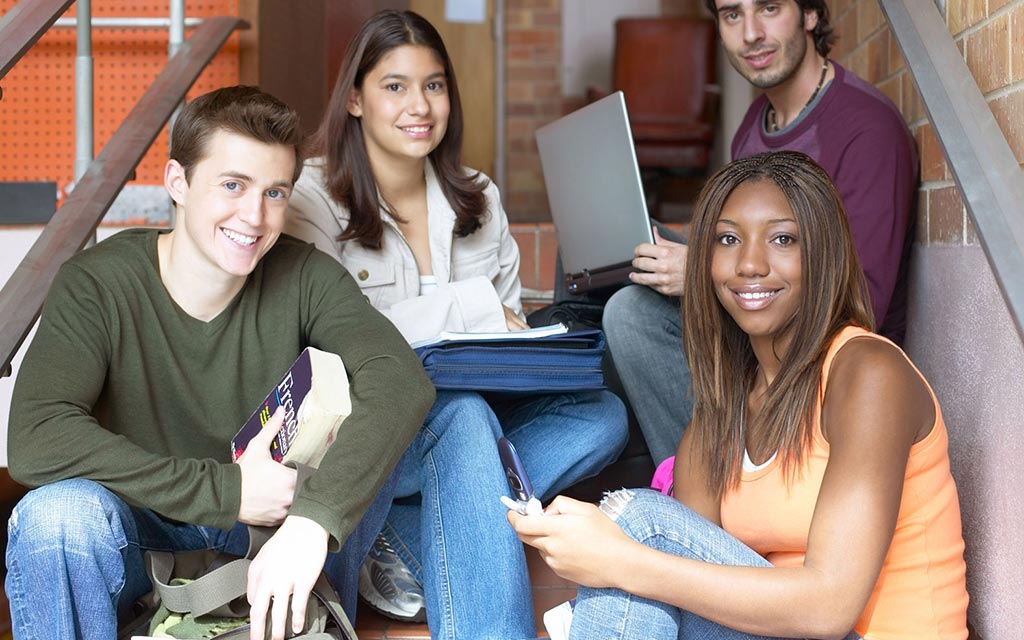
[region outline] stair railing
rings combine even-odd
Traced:
[[[928,116],[975,228],[983,249],[1019,334],[1024,341],[1024,217],[1021,213],[1024,202],[1024,174],[935,5],[933,0],[880,0],[880,3],[917,86]]]
[[[12,360],[37,319],[51,284],[60,266],[93,238],[97,226],[149,148],[195,81],[233,32],[248,25],[237,17],[206,18],[188,39],[184,41],[99,154],[89,165],[63,204],[56,212],[0,292],[0,375],[9,375]],[[74,0],[23,0],[0,19],[0,79],[70,5]]]

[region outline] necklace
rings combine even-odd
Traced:
[[[820,78],[814,91],[799,113],[798,116],[815,100],[822,88],[827,74],[828,66],[828,59],[825,58],[822,68]],[[768,132],[776,132],[780,130],[777,121],[775,108],[769,102],[769,108],[766,115],[767,117],[766,128]]]

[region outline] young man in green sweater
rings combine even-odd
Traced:
[[[290,191],[301,170],[301,135],[295,111],[254,87],[230,87],[199,97],[184,109],[174,127],[164,183],[176,207],[177,225],[172,231],[126,230],[67,261],[54,281],[36,335],[18,375],[9,424],[9,461],[12,478],[34,488],[16,507],[10,520],[6,583],[16,638],[115,638],[118,618],[150,587],[142,564],[145,550],[221,549],[244,552],[247,542],[246,524],[280,526],[250,566],[248,593],[254,630],[271,618],[274,638],[282,638],[289,606],[295,628],[301,628],[307,597],[320,571],[325,568],[353,616],[357,570],[391,504],[389,477],[434,400],[433,387],[398,331],[368,303],[347,272],[333,259],[281,233]],[[277,413],[236,464],[230,461],[229,440],[307,345],[341,355],[351,380],[352,411],[317,471],[296,491],[295,472],[271,459],[268,445],[283,421]]]

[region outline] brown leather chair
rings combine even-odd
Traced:
[[[640,169],[660,170],[672,174],[703,174],[707,171],[716,125],[718,96],[715,75],[715,29],[712,20],[678,17],[659,18],[624,18],[616,21],[613,84],[612,90],[622,90],[625,95]],[[588,90],[589,101],[602,97],[600,90]]]

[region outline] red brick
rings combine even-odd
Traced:
[[[860,77],[866,79],[868,72],[868,61],[867,46],[861,44],[849,57],[847,67],[855,74]]]
[[[506,59],[507,63],[511,63],[520,62],[527,63],[532,60],[532,47],[527,45],[511,45],[506,48]]]
[[[545,28],[546,29],[514,30],[506,33],[506,42],[510,45],[554,45],[558,43],[559,33],[557,30]]]
[[[862,38],[873,32],[886,22],[878,2],[873,0],[868,0],[859,2],[857,9],[858,30]]]
[[[867,43],[867,58],[866,75],[861,77],[869,82],[874,83],[878,82],[888,76],[888,31],[876,33]]]
[[[538,109],[536,103],[526,102],[518,102],[514,103],[510,102],[507,106],[507,114],[510,116],[532,116],[538,114]]]
[[[839,20],[837,30],[839,35],[839,39],[836,54],[837,59],[848,55],[859,43],[857,24],[857,11],[850,11]]]
[[[946,20],[949,31],[954,36],[960,34],[967,26],[967,9],[966,4],[968,0],[947,0],[946,7]]]
[[[950,186],[930,190],[928,194],[929,198],[929,244],[961,245],[963,241],[964,228],[963,223],[964,216],[962,199],[956,187]]]
[[[907,122],[914,122],[926,116],[922,101],[912,78],[911,74],[907,73],[901,76],[902,82],[902,111]]]
[[[544,189],[543,177],[537,172],[529,170],[508,170],[508,181],[509,189],[532,191],[540,191]],[[510,160],[510,164],[517,159],[514,155]]]
[[[562,97],[562,88],[560,83],[553,82],[551,83],[538,83],[534,85],[533,92],[536,98],[543,100],[560,100]]]
[[[524,287],[538,288],[537,271],[537,237],[535,225],[519,224],[511,224],[512,235],[518,246],[520,254],[520,261],[519,276]]]
[[[550,65],[555,67],[559,67],[561,63],[561,50],[560,46],[554,45],[549,46],[545,45],[538,45],[531,48],[531,59],[534,64],[541,64]]]
[[[540,27],[556,27],[561,28],[562,24],[562,15],[560,11],[534,11],[532,18],[533,25]]]
[[[509,83],[520,82],[532,83],[539,82],[554,82],[559,81],[559,75],[558,70],[554,67],[538,67],[534,66],[522,67],[510,66],[507,71],[507,79]]]
[[[1010,40],[1012,52],[1012,60],[1011,65],[1013,82],[1024,80],[1024,43],[1024,10],[1024,2],[1015,7],[1011,15],[1011,25]],[[1011,43],[1017,43],[1015,46]]]
[[[518,29],[529,28],[532,23],[532,12],[525,9],[513,9],[506,7],[504,14],[505,28],[510,31]]]
[[[917,129],[915,133],[919,151],[921,167],[921,182],[935,182],[947,179],[945,158],[930,123],[926,123]]]
[[[899,75],[877,85],[878,89],[889,98],[898,109],[902,110],[902,79]]]
[[[553,225],[549,223],[538,225],[538,262],[539,288],[543,290],[550,290],[554,288],[555,265],[558,247],[557,238]]]
[[[541,173],[541,168],[538,154],[530,153],[532,154],[517,154],[509,159],[507,168],[511,171],[521,171],[526,172]]]
[[[887,28],[886,30],[888,37],[888,74],[894,74],[905,68],[905,59],[902,54],[898,41]]]
[[[1016,158],[1019,163],[1024,163],[1024,89],[1018,89],[1011,93],[989,102],[989,106],[1001,130]]]
[[[1010,25],[1009,16],[1004,15],[986,24],[969,36],[965,45],[967,65],[984,95],[1009,83],[1010,79]]]
[[[947,24],[951,34],[958,35],[966,29],[984,20],[987,16],[986,0],[948,0],[947,7]]]

